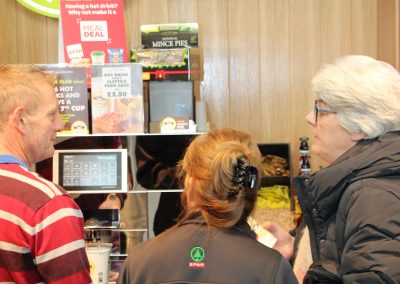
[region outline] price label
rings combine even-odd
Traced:
[[[112,91],[110,92],[109,92],[105,95],[108,95],[106,96],[111,98],[114,97],[127,97],[128,95],[129,94],[125,91]]]
[[[128,67],[111,67],[109,68],[103,68],[102,73],[103,90],[106,97],[111,98],[125,98],[132,97],[131,87],[131,69]]]

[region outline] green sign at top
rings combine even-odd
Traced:
[[[60,13],[59,8],[60,0],[17,0],[17,2],[21,4],[27,8],[39,14],[54,18],[58,18]]]

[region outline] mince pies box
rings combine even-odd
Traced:
[[[198,23],[169,23],[167,24],[163,24],[141,25],[140,29],[141,33],[141,39],[143,48],[169,48],[192,47],[198,47]]]
[[[175,80],[186,81],[190,80],[195,81],[202,79],[201,56],[200,49],[196,48],[184,47],[185,48],[163,49],[131,49],[131,62],[140,63],[143,67],[143,80],[157,81],[168,80]]]
[[[290,155],[290,147],[288,143],[270,143],[268,144],[258,144],[259,149],[262,157],[262,179],[261,186],[266,186],[281,185],[291,187]]]
[[[144,111],[143,92],[142,69],[141,64],[129,63],[127,64],[92,65],[91,69],[92,79],[91,85],[92,129],[92,134],[105,133],[144,133]]]

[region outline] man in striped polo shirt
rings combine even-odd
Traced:
[[[0,282],[15,283],[90,283],[89,266],[85,250],[82,212],[70,196],[59,186],[42,178],[29,169],[36,163],[53,155],[56,132],[62,130],[63,126],[60,118],[58,102],[54,90],[54,78],[31,65],[2,65],[0,69],[0,254]]]

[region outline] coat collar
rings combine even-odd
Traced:
[[[383,176],[400,175],[400,131],[393,131],[372,139],[362,140],[347,151],[329,166],[320,170],[313,174],[298,177],[294,179],[294,183],[302,209],[310,212],[314,209],[318,210],[318,214],[320,218],[325,218],[335,212],[339,203],[341,196],[348,185],[357,180]]]

